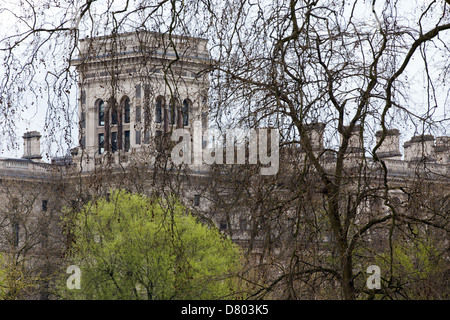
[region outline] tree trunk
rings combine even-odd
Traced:
[[[341,255],[342,278],[342,282],[343,298],[346,300],[353,300],[355,297],[355,289],[353,279],[352,257],[351,253],[347,252],[342,252]]]

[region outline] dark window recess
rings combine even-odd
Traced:
[[[125,147],[126,148],[124,148],[127,153],[130,149],[130,132],[131,131],[127,130],[125,131],[124,131]]]
[[[118,124],[118,113],[116,109],[115,108],[112,112],[111,117],[111,124],[114,125]]]
[[[200,206],[200,195],[196,194],[195,196],[194,194],[194,206]]]
[[[139,130],[138,129],[135,133],[135,143],[136,145],[140,145],[141,143],[141,131]]]
[[[136,92],[136,98],[139,98],[137,99],[141,98],[141,86],[142,85],[138,84],[135,86]]]
[[[177,111],[176,110],[176,106],[173,104],[172,104],[169,109],[169,123],[171,124],[175,124],[176,122],[176,115]]]
[[[140,106],[136,106],[136,123],[140,123],[141,121],[141,108]]]
[[[113,152],[117,151],[118,147],[118,136],[117,132],[112,132],[111,135],[111,151]]]
[[[247,230],[248,226],[248,224],[247,219],[243,218],[241,218],[240,221],[240,230]]]
[[[42,200],[42,211],[46,212],[48,208],[48,201],[46,200]]]
[[[219,224],[219,229],[222,230],[226,230],[227,228],[227,221],[225,220],[221,220]]]
[[[19,244],[19,224],[16,222],[14,222],[13,225],[13,243],[14,247],[17,247]]]
[[[100,100],[98,104],[98,125],[100,126],[104,126],[105,124],[105,111],[104,104],[103,100]]]
[[[182,118],[183,116],[183,126],[188,126],[189,124],[189,117],[190,103],[187,99],[183,101]]]
[[[161,123],[162,121],[162,111],[163,103],[162,98],[158,97],[156,101],[155,112],[155,122],[157,123]]]
[[[126,123],[130,123],[130,108],[131,110],[130,103],[130,99],[127,97],[124,102],[124,122]]]
[[[159,152],[161,152],[163,149],[163,141],[164,143],[163,135],[163,131],[160,130],[156,130],[155,135],[156,150]]]
[[[144,144],[149,144],[150,142],[150,133],[148,129],[144,131]]]
[[[104,133],[100,133],[102,134],[98,134],[98,150],[99,154],[102,154],[104,151]]]

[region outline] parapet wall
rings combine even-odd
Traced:
[[[384,138],[376,153],[379,158],[390,160],[403,160],[409,162],[425,161],[440,164],[450,164],[450,136],[443,136],[435,137],[432,135],[415,135],[408,141],[403,144],[404,150],[404,155],[400,150],[400,130],[395,129],[388,129],[384,132],[381,130],[377,131],[375,135],[377,144],[383,136]],[[307,125],[307,130],[312,131],[309,135],[311,138],[311,145],[313,145],[315,150],[324,149],[323,140],[324,124],[318,123],[322,125]],[[358,125],[353,128],[353,134],[350,138],[347,150],[351,153],[363,152],[360,134],[360,126]]]

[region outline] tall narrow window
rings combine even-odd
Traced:
[[[125,131],[124,132],[125,148],[124,148],[126,152],[128,152],[130,148],[130,132],[131,131],[127,130]]]
[[[191,103],[188,99],[185,99],[183,102],[182,116],[183,118],[183,126],[188,126],[189,124],[189,114]]]
[[[168,111],[169,111],[169,123],[171,124],[175,124],[176,122],[177,105],[175,100],[173,98],[171,101],[170,107]]]
[[[138,129],[135,133],[135,143],[136,145],[140,145],[141,143],[141,131],[139,130]]]
[[[13,225],[13,243],[14,247],[18,247],[19,243],[19,224],[16,222],[14,222]]]
[[[161,123],[162,121],[162,113],[163,103],[163,99],[162,97],[158,97],[156,100],[155,113],[155,122],[157,123]]]
[[[142,85],[138,84],[135,86],[136,94],[136,98],[139,99],[141,98],[141,86]]]
[[[46,200],[42,200],[42,211],[46,212],[48,207],[48,201]]]
[[[130,100],[127,96],[124,100],[123,113],[124,111],[124,123],[130,123]]]
[[[104,102],[103,100],[99,100],[98,105],[98,125],[100,126],[104,126],[105,124],[105,109]]]
[[[248,226],[248,222],[246,218],[241,218],[240,221],[240,230],[247,230]]]
[[[194,206],[200,206],[200,196],[199,194],[195,194],[194,197]]]
[[[111,135],[111,151],[113,152],[117,151],[118,147],[118,133],[116,132],[112,132]]]
[[[104,152],[104,133],[100,133],[102,134],[98,134],[98,153],[101,154]]]
[[[141,121],[141,108],[140,106],[136,106],[135,110],[136,114],[135,113],[136,117],[135,122],[138,123],[142,122]]]
[[[115,107],[112,111],[111,116],[111,124],[114,125],[118,124],[118,112],[116,108]]]
[[[149,144],[150,142],[150,133],[148,129],[144,131],[144,144]]]

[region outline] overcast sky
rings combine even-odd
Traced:
[[[41,149],[45,158],[48,151],[53,156],[60,156],[66,154],[70,148],[75,146],[78,140],[78,132],[75,120],[69,128],[68,123],[76,117],[76,87],[70,87],[69,106],[60,106],[69,111],[61,111],[60,118],[55,115],[47,115],[47,98],[45,94],[37,99],[31,97],[23,100],[25,105],[21,114],[22,119],[17,122],[15,146],[5,139],[0,140],[1,157],[19,157],[23,154],[21,137],[25,131],[39,131],[43,136]],[[28,28],[26,19],[18,21],[14,14],[25,14],[30,8],[20,7],[20,2],[16,0],[0,0],[0,43],[5,37],[15,33],[19,33]],[[424,68],[419,51],[414,57],[413,63],[407,68],[407,79],[414,97],[414,103],[426,105],[426,83],[424,83]],[[35,0],[27,3],[35,3],[36,10],[45,12],[39,19],[43,21],[43,25],[50,26],[64,19],[68,20],[67,25],[73,25],[78,22],[73,18],[80,12],[76,10],[64,8],[45,7],[46,0]],[[436,119],[448,118],[449,112],[449,86],[445,81],[443,86],[436,88],[437,98],[441,103],[441,108],[434,110]],[[50,58],[47,64],[41,63],[37,65],[37,71],[33,76],[34,83],[38,84],[43,82],[50,72],[57,72],[58,61]],[[411,19],[414,14],[416,7],[429,2],[422,0],[400,1],[397,14],[402,16],[405,20]],[[367,1],[360,1],[356,10],[362,10],[361,17],[376,23],[372,14],[367,15]],[[99,19],[106,19],[101,15],[102,9],[101,3],[106,4],[111,1],[103,0],[97,2],[92,8],[92,14]],[[47,130],[49,120],[60,122],[60,128],[52,133]],[[89,31],[91,27],[86,21],[79,27]],[[60,51],[56,48],[49,47],[47,51],[57,52],[67,52],[67,48]],[[450,128],[441,128],[440,134],[450,134]],[[441,52],[438,50],[433,53],[436,59],[442,59]],[[121,8],[124,3],[115,1],[116,8]],[[69,144],[64,134],[68,133],[72,139]],[[20,49],[26,53],[30,48],[25,46]],[[80,0],[74,0],[75,5],[85,2]],[[378,1],[377,6],[379,11],[383,2]],[[410,135],[401,136],[403,140],[409,139]],[[445,35],[450,43],[450,35],[448,31]],[[435,69],[430,72],[437,73],[441,71]],[[106,31],[98,29],[99,34]],[[406,125],[400,130],[402,131],[407,129]],[[59,1],[63,6],[66,1]],[[41,58],[47,58],[44,53]],[[139,3],[137,0],[130,3]],[[131,23],[127,28],[132,28]],[[50,134],[54,139],[49,139]],[[26,96],[30,92],[24,92]],[[0,71],[3,71],[0,64]]]

